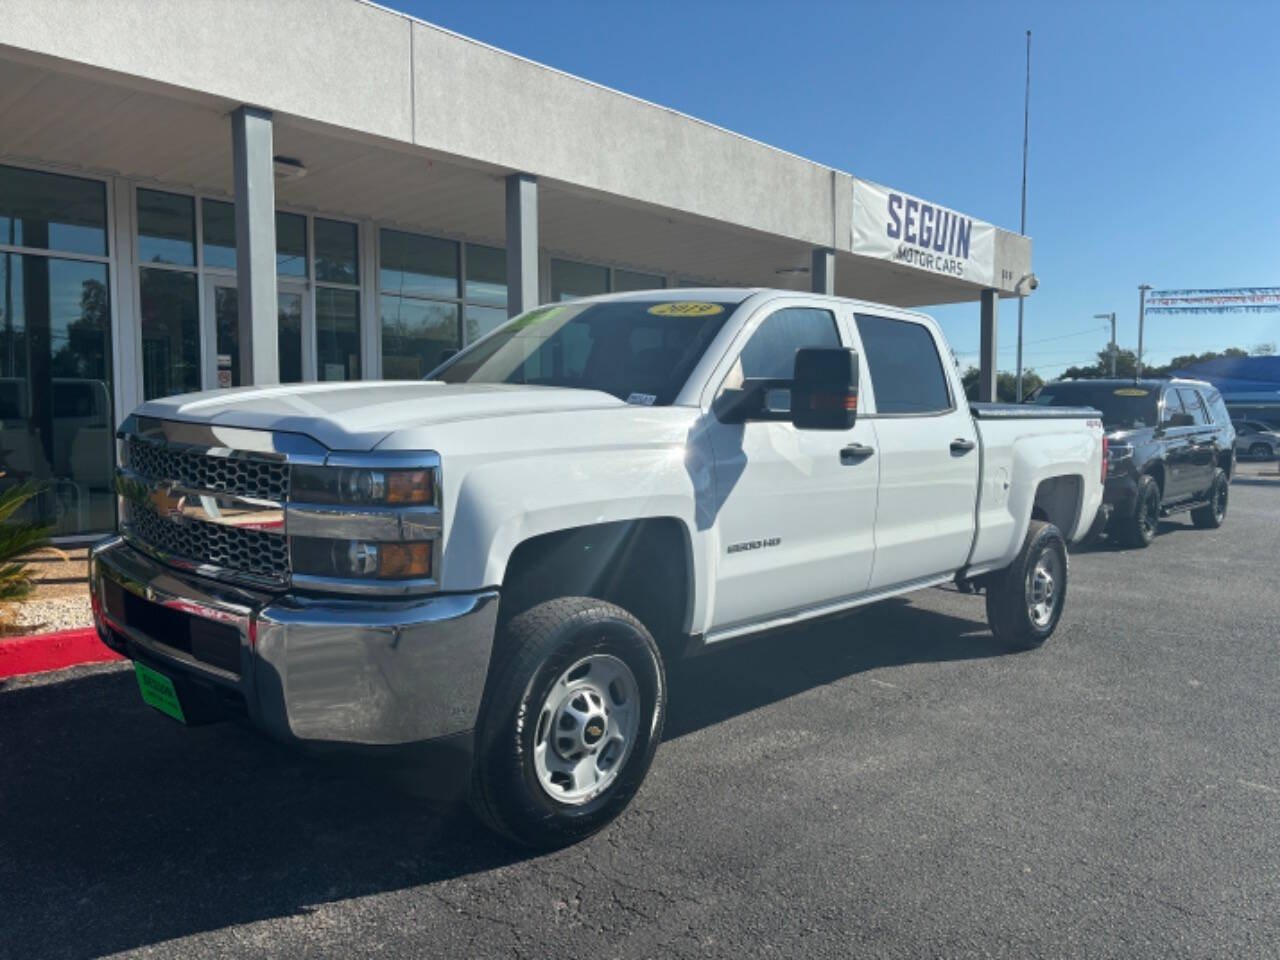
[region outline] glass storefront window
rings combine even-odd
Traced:
[[[112,372],[108,266],[102,263],[0,253],[0,486],[32,481],[44,488],[32,512],[54,522],[56,536],[111,529],[115,522]]]
[[[466,248],[466,265],[465,298],[468,302],[505,307],[507,302],[506,261],[506,250],[499,248],[469,244]]]
[[[235,208],[233,203],[205,198],[202,202],[202,249],[205,268],[236,270],[237,258]],[[276,216],[277,275],[291,277],[306,277],[307,271],[306,216],[277,211]]]
[[[102,182],[0,165],[0,244],[101,256],[107,255],[106,203],[105,186]]]
[[[195,273],[143,267],[140,272],[140,302],[144,392],[146,399],[200,390],[200,346],[197,280]]]
[[[278,297],[278,358],[281,383],[295,383],[302,382],[302,325],[303,295],[298,292],[279,292]]]
[[[234,270],[236,266],[236,239],[234,205],[228,202],[206,199],[202,203],[202,235],[204,266]]]
[[[624,292],[666,288],[666,283],[665,277],[658,275],[652,275],[624,270],[615,269],[613,279],[613,292]]]
[[[419,379],[445,359],[449,353],[458,349],[458,304],[387,295],[380,297],[380,311],[382,327],[383,377],[387,379]]]
[[[195,214],[193,197],[145,189],[138,189],[137,194],[138,253],[139,263],[159,263],[183,266],[195,266]]]
[[[318,380],[355,380],[360,378],[359,294],[353,290],[319,287],[316,291],[316,324]]]
[[[432,296],[455,298],[459,296],[459,256],[458,243],[394,230],[382,229],[380,236],[380,287],[382,292],[413,296]]]
[[[487,307],[468,304],[464,309],[465,343],[469,344],[493,331],[508,320],[505,308]]]
[[[315,262],[316,279],[321,282],[328,282],[355,285],[359,283],[358,257],[358,228],[356,224],[316,218],[314,222]]]
[[[609,281],[608,268],[595,265],[563,260],[551,259],[551,300],[556,302],[601,294],[609,292]]]
[[[282,276],[307,277],[307,266],[306,217],[299,214],[276,212],[276,225],[277,273]]]

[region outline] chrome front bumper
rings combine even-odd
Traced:
[[[238,703],[242,699],[250,720],[270,734],[289,741],[383,745],[411,743],[464,733],[474,728],[489,662],[498,607],[496,591],[435,596],[415,600],[328,598],[261,594],[176,571],[139,552],[117,537],[101,542],[91,552],[89,576],[96,626],[105,643],[130,656],[147,660]],[[239,669],[233,655],[203,656],[199,644],[149,633],[169,632],[156,624],[185,624],[187,616],[204,622],[227,638],[233,628],[239,636]]]

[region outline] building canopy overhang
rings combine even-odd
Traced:
[[[49,0],[12,9],[0,29],[0,158],[233,195],[231,114],[245,104],[272,111],[275,154],[299,160],[306,174],[276,183],[277,205],[499,245],[506,244],[504,180],[513,173],[531,174],[538,182],[538,240],[543,253],[719,284],[810,289],[814,250],[832,251],[835,293],[907,307],[978,300],[984,289],[1009,297],[1031,270],[1031,240],[991,226],[990,274],[980,282],[909,264],[859,246],[853,229],[856,178],[665,108],[604,88],[388,10],[353,0],[318,0],[299,18],[278,4],[244,4],[232,18],[219,3],[157,4],[126,0],[91,18],[75,0]]]

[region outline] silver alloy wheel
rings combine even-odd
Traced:
[[[538,780],[547,795],[562,803],[581,806],[601,794],[611,785],[626,762],[639,728],[641,709],[639,688],[631,669],[621,660],[609,654],[593,654],[574,663],[563,673],[549,691],[538,713],[532,757]]]
[[[1027,596],[1028,612],[1033,624],[1039,629],[1046,627],[1052,620],[1058,601],[1061,579],[1060,561],[1057,554],[1052,551],[1044,551],[1028,576],[1026,592]]]

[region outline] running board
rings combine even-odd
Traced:
[[[1207,504],[1208,500],[1198,499],[1180,501],[1171,505],[1162,505],[1160,514],[1162,518],[1169,517],[1196,509]]]

